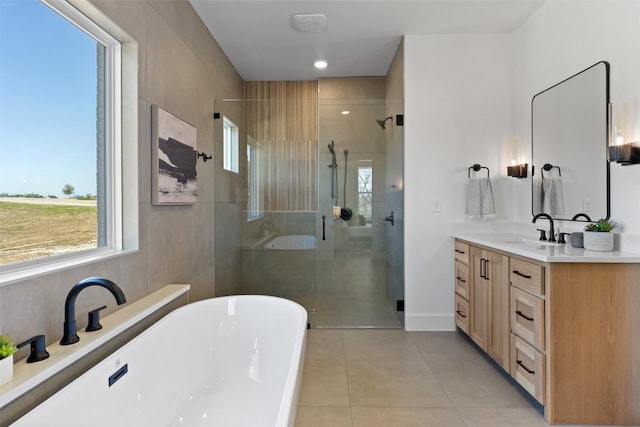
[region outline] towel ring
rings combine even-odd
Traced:
[[[550,171],[554,168],[558,169],[558,173],[560,177],[561,175],[561,170],[559,166],[554,166],[548,163],[546,164],[544,164],[541,170],[541,175],[543,179],[545,178],[544,174],[544,170],[545,171],[549,172]]]
[[[490,174],[489,168],[488,167],[484,167],[479,164],[475,164],[468,168],[468,178],[470,178],[471,169],[472,170],[476,172],[480,171],[482,169],[486,169],[487,171],[487,178],[489,178]]]

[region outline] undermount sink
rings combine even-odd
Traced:
[[[538,240],[532,239],[522,239],[522,243],[526,243],[534,245],[549,246],[557,246],[561,245],[556,242],[551,242]]]
[[[556,246],[560,245],[556,242],[541,241],[534,239],[530,239],[515,235],[511,236],[506,236],[493,239],[498,242],[504,243],[517,244],[525,244],[537,246]]]
[[[494,239],[500,242],[507,243],[519,243],[524,242],[524,239],[521,237],[517,236],[514,236],[510,237],[506,237]]]

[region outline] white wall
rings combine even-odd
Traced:
[[[612,0],[550,0],[512,34],[494,35],[414,35],[405,37],[406,122],[405,127],[405,312],[407,330],[449,330],[454,329],[452,229],[494,229],[508,223],[529,224],[531,217],[529,181],[506,178],[505,170],[513,154],[520,161],[530,161],[530,102],[534,94],[601,60],[611,63],[611,99],[615,116],[613,122],[624,127],[626,136],[632,140],[640,141],[640,2]],[[640,222],[636,221],[640,210],[640,166],[620,166],[611,165],[611,216],[619,222],[623,249],[640,251]],[[468,222],[464,217],[467,169],[474,162],[490,167],[498,217],[490,223]],[[442,200],[442,213],[432,213],[432,200]]]
[[[613,124],[625,128],[625,137],[640,142],[640,1],[599,0],[573,1],[563,0],[551,0],[513,34],[513,89],[515,135],[523,150],[530,151],[530,102],[533,95],[591,65],[602,60],[608,61],[611,67],[610,86],[613,111]],[[611,164],[611,216],[622,225],[615,231],[622,232],[627,238],[631,234],[640,234],[640,224],[637,220],[640,209],[640,166],[623,166]],[[523,221],[530,217],[528,194],[520,193],[513,199],[516,212],[514,220]]]
[[[503,167],[506,163],[501,147],[509,141],[510,109],[509,69],[510,35],[473,35],[436,35],[406,36],[405,41],[405,156],[405,326],[407,330],[430,330],[453,329],[453,247],[450,232],[450,222],[465,220],[467,172],[471,164],[478,163],[490,169],[494,192],[501,193],[505,181]],[[503,218],[506,210],[504,198],[496,197],[497,220]],[[441,212],[432,212],[433,201],[440,201]]]

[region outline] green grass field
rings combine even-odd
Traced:
[[[29,260],[63,253],[81,249],[95,248],[97,244],[97,211],[95,205],[81,206],[73,206],[61,204],[30,203],[0,202],[0,265]]]

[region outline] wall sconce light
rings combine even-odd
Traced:
[[[616,162],[622,165],[640,164],[640,142],[625,143],[624,140],[621,129],[616,128],[616,134],[614,140],[614,144],[608,147],[609,162]]]
[[[524,164],[515,165],[509,166],[507,168],[507,174],[509,177],[518,178],[526,178],[527,176],[528,164],[526,163]]]

